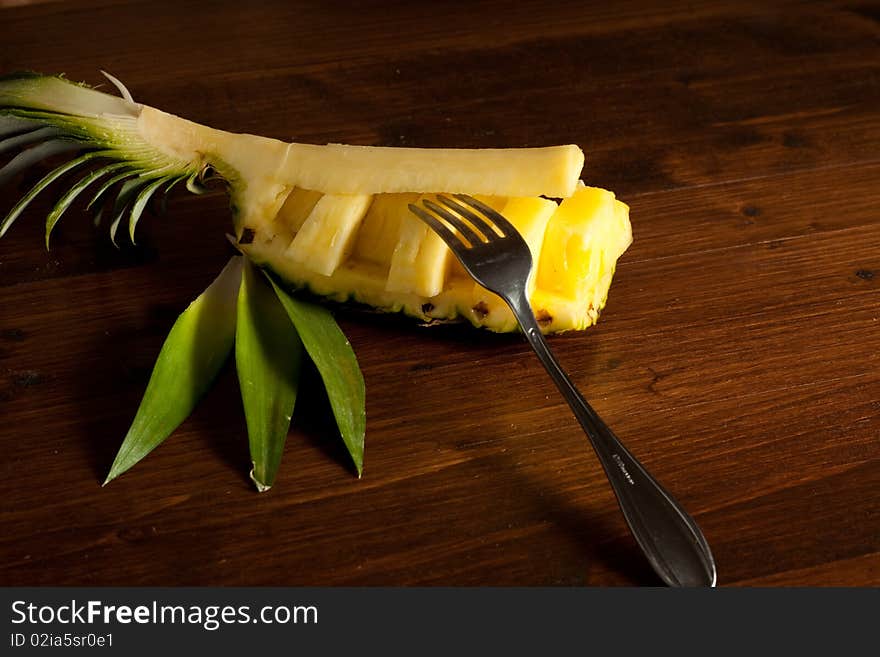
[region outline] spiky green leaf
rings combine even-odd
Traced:
[[[102,177],[125,166],[125,163],[113,163],[96,170],[88,173],[61,196],[48,215],[46,221],[46,228],[45,239],[48,248],[51,233],[57,223],[63,214],[83,191],[89,186]]]
[[[186,186],[189,191],[194,194],[199,195],[203,194],[207,191],[200,179],[200,172],[196,171],[191,173],[186,180]]]
[[[77,84],[58,76],[49,76],[28,72],[3,76],[0,88],[0,105],[16,108],[26,108],[31,110],[63,113],[81,117],[102,118],[108,116],[137,117],[139,109],[137,104],[124,99],[97,91],[83,84]]]
[[[241,286],[239,293],[235,343],[236,366],[245,414],[252,462],[251,478],[260,492],[267,490],[273,485],[280,463],[296,399],[303,348],[302,343],[285,310],[261,272],[247,260],[244,265]]]
[[[138,193],[133,204],[129,219],[129,235],[133,245],[135,242],[135,232],[137,224],[144,209],[149,200],[162,184],[167,183],[167,178],[159,178],[154,181],[145,185]]]
[[[126,180],[119,188],[113,209],[113,219],[110,228],[110,235],[112,243],[117,247],[116,235],[122,219],[128,212],[132,202],[139,190],[144,184],[144,179],[139,176],[134,178]]]
[[[363,376],[352,347],[330,312],[325,307],[294,298],[269,277],[270,282],[296,329],[309,356],[315,364],[324,384],[338,428],[359,475],[362,475],[365,429],[365,389]]]
[[[59,136],[62,132],[54,127],[48,126],[3,139],[0,143],[0,153],[4,153],[13,149],[18,148]]]
[[[7,230],[39,193],[64,174],[94,159],[106,155],[101,151],[90,151],[56,168],[39,181],[34,186],[26,195],[21,198],[11,210],[0,225],[0,238],[4,235]]]
[[[236,303],[241,277],[241,257],[235,255],[212,284],[178,317],[162,347],[135,418],[115,458],[105,484],[127,471],[165,440],[189,415],[213,382],[231,352],[235,335]]]
[[[94,213],[93,222],[95,227],[99,226],[105,209],[105,196],[110,189],[116,184],[138,175],[138,171],[132,169],[126,166],[122,172],[115,175],[103,182],[87,205],[86,210],[90,209],[97,204],[97,207]]]
[[[34,128],[34,122],[14,116],[7,115],[0,110],[0,138],[5,138],[11,135],[29,131]]]
[[[0,187],[19,173],[29,167],[46,158],[68,152],[81,149],[81,145],[64,139],[56,139],[38,145],[19,153],[0,169]]]

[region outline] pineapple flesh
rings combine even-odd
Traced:
[[[424,321],[464,319],[479,327],[501,332],[517,330],[517,323],[503,301],[470,280],[442,240],[408,210],[408,204],[441,193],[473,194],[505,215],[529,243],[535,264],[530,284],[530,301],[544,333],[586,328],[595,322],[604,305],[618,259],[632,242],[627,206],[608,191],[584,185],[579,179],[585,158],[577,145],[512,149],[431,149],[301,144],[213,129],[135,102],[121,84],[122,98],[56,77],[22,73],[0,79],[0,151],[33,140],[43,142],[19,153],[0,172],[0,184],[40,158],[77,149],[87,152],[45,176],[0,222],[0,237],[38,193],[66,172],[89,165],[90,171],[64,195],[47,220],[47,236],[77,195],[93,184],[99,189],[98,201],[114,192],[112,235],[126,219],[131,238],[148,198],[181,181],[197,193],[209,171],[226,181],[230,195],[236,246],[257,264],[270,270],[286,284],[336,301],[361,303],[384,311],[401,312]]]

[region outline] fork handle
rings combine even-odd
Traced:
[[[616,495],[623,514],[636,540],[657,574],[670,586],[716,586],[716,572],[714,560],[708,544],[696,523],[679,504],[626,448],[580,393],[560,366],[543,336],[526,297],[507,300],[523,330],[524,335],[573,411],[588,437]]]

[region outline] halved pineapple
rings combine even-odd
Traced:
[[[212,129],[137,103],[119,83],[121,99],[57,77],[21,74],[0,79],[0,137],[10,146],[46,140],[13,158],[0,172],[0,182],[44,156],[77,148],[87,153],[47,175],[0,223],[0,237],[38,192],[65,173],[90,163],[103,162],[64,195],[47,221],[47,237],[65,209],[88,187],[101,181],[98,198],[117,186],[111,233],[127,218],[131,237],[149,197],[183,180],[196,192],[210,170],[228,182],[238,249],[291,285],[339,301],[357,301],[385,311],[400,311],[425,321],[463,318],[494,331],[512,331],[517,325],[502,301],[469,280],[442,240],[408,211],[408,204],[427,194],[458,193],[474,194],[506,215],[524,236],[535,256],[531,303],[545,333],[584,328],[595,322],[604,304],[617,260],[632,241],[627,207],[607,191],[585,186],[579,179],[583,163],[583,152],[575,145],[519,149],[429,149],[300,144]]]

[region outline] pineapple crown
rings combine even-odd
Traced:
[[[157,194],[165,194],[182,181],[192,193],[202,193],[209,168],[190,161],[173,158],[145,141],[137,128],[143,106],[135,102],[127,88],[115,77],[102,71],[103,75],[116,87],[121,96],[108,94],[82,83],[75,83],[61,76],[48,76],[31,72],[17,73],[0,77],[0,155],[10,151],[18,151],[0,170],[0,185],[5,184],[19,173],[45,159],[66,155],[74,157],[50,171],[19,200],[0,222],[1,238],[38,194],[56,181],[75,172],[82,175],[71,182],[55,203],[46,220],[46,243],[48,248],[51,232],[64,213],[87,188],[98,185],[86,208],[94,210],[95,225],[99,224],[109,207],[111,239],[115,245],[118,227],[127,219],[129,236],[133,242],[137,224],[150,199]]]

